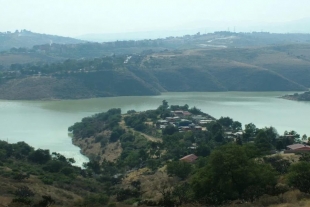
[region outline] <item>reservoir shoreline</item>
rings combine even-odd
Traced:
[[[2,129],[0,132],[0,139],[4,140],[8,139],[10,143],[21,141],[28,143],[36,148],[48,149],[52,152],[57,152],[63,154],[67,157],[74,157],[79,165],[88,160],[85,156],[80,153],[81,149],[73,144],[73,140],[68,134],[68,127],[79,121],[83,118],[97,113],[106,111],[112,108],[121,108],[123,114],[130,110],[143,111],[156,108],[162,103],[162,100],[167,100],[170,105],[182,105],[187,104],[191,107],[195,106],[205,112],[216,118],[229,116],[235,120],[240,122],[244,125],[253,122],[258,128],[274,126],[281,135],[285,130],[295,130],[302,135],[305,134],[310,135],[310,128],[307,120],[310,115],[310,102],[297,102],[278,98],[291,92],[284,91],[282,92],[189,92],[167,93],[157,96],[135,96],[98,98],[78,100],[28,101],[7,101],[0,100],[0,122]]]

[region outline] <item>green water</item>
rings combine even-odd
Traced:
[[[0,124],[1,128],[0,133],[0,139],[11,142],[24,141],[37,148],[49,149],[63,154],[69,157],[74,157],[79,165],[88,160],[79,153],[79,148],[73,146],[70,138],[67,133],[67,128],[84,117],[98,112],[102,112],[112,108],[121,108],[123,112],[132,109],[139,111],[156,108],[165,99],[171,104],[195,106],[205,112],[217,118],[224,116],[228,116],[245,124],[252,122],[258,127],[273,126],[282,134],[285,130],[294,130],[301,134],[305,134],[310,135],[310,102],[297,102],[276,98],[292,92],[207,92],[203,93],[165,93],[159,96],[131,97],[121,97],[101,98],[82,100],[40,101],[0,101]]]

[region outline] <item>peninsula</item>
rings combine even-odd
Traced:
[[[292,95],[285,95],[280,98],[282,98],[290,100],[301,101],[310,101],[310,91],[308,91],[303,93],[298,94],[300,93],[295,93]]]

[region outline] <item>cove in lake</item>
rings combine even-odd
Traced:
[[[258,127],[274,126],[281,135],[285,130],[294,130],[302,135],[305,134],[310,135],[310,102],[296,102],[278,98],[279,97],[292,92],[198,92],[184,92],[180,93],[164,93],[160,96],[118,97],[100,98],[80,100],[42,101],[0,101],[0,124],[1,128],[0,135],[0,139],[7,140],[11,143],[23,141],[37,148],[48,149],[52,152],[58,152],[68,157],[74,157],[78,166],[89,160],[79,153],[79,148],[73,145],[71,139],[68,135],[67,128],[84,117],[100,112],[104,112],[111,108],[121,108],[123,113],[131,109],[138,111],[142,111],[158,107],[162,102],[162,100],[167,100],[169,104],[176,105],[182,105],[187,104],[191,107],[195,106],[205,112],[216,118],[223,116],[228,116],[244,124],[253,123]]]

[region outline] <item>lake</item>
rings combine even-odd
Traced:
[[[286,130],[294,130],[302,135],[305,134],[310,135],[310,102],[297,102],[276,98],[285,94],[291,94],[294,92],[196,92],[184,92],[180,93],[164,93],[159,96],[129,97],[115,97],[78,100],[44,101],[0,101],[0,124],[1,128],[0,135],[0,139],[13,143],[20,141],[24,141],[32,146],[36,148],[48,149],[52,152],[58,152],[68,157],[74,157],[78,165],[89,160],[79,153],[79,148],[73,145],[67,131],[68,127],[85,117],[100,112],[104,112],[111,108],[121,108],[123,113],[131,109],[141,111],[158,107],[162,102],[162,100],[167,100],[169,104],[176,105],[182,105],[187,104],[191,107],[195,106],[205,112],[216,118],[223,116],[228,116],[244,124],[253,123],[258,127],[273,126],[282,134]]]

